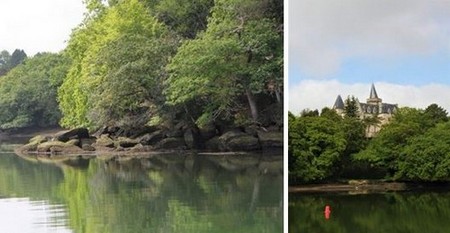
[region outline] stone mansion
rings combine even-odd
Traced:
[[[379,123],[368,126],[366,133],[366,137],[373,137],[380,129],[382,125],[387,123],[398,108],[398,105],[396,104],[383,103],[381,98],[379,98],[375,88],[374,84],[372,84],[369,97],[365,103],[361,103],[356,98],[358,110],[358,114],[361,119],[372,118],[376,117],[378,119]],[[339,115],[344,116],[345,112],[345,104],[341,96],[338,95],[332,109],[334,109]]]

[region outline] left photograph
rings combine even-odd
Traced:
[[[283,233],[283,135],[284,5],[282,0],[68,0],[61,3],[57,0],[28,1],[22,0],[7,0],[0,3],[5,12],[0,17],[0,117],[0,232],[19,233],[64,232],[76,233],[117,232],[201,232],[256,232]]]

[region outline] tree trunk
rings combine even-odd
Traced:
[[[251,112],[252,118],[255,123],[258,119],[258,111],[255,99],[253,93],[252,94],[251,90],[247,89],[246,92],[246,94],[248,101]]]

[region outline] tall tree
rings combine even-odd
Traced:
[[[11,69],[22,63],[27,57],[26,53],[22,50],[17,49],[12,53],[9,64],[10,68]]]
[[[234,0],[230,1],[216,0],[205,32],[199,34],[195,40],[185,42],[179,49],[177,54],[172,60],[168,67],[170,76],[166,83],[166,92],[169,104],[175,105],[179,104],[183,105],[195,99],[203,105],[203,115],[195,117],[198,124],[211,121],[217,118],[234,118],[245,109],[249,110],[252,122],[258,121],[258,107],[255,94],[273,91],[281,92],[283,63],[282,54],[282,32],[278,30],[279,26],[275,20],[267,16],[269,1],[246,0],[242,1]],[[239,101],[243,97],[247,99],[246,107]]]
[[[8,51],[4,50],[0,52],[0,76],[2,76],[6,74],[9,70],[9,65],[11,56]]]
[[[357,103],[358,105],[356,98],[353,96],[348,96],[346,100],[345,101],[345,105],[344,110],[346,118],[347,117],[354,118],[358,117],[358,108]]]
[[[340,167],[339,163],[346,148],[346,138],[339,121],[334,121],[325,117],[300,117],[296,118],[290,118],[288,142],[289,146],[289,179],[294,182],[311,182],[324,180],[332,176]]]
[[[156,20],[139,0],[126,0],[105,8],[102,12],[75,31],[71,38],[66,52],[74,60],[69,73],[59,91],[60,106],[64,116],[62,120],[63,126],[73,127],[80,126],[96,127],[105,124],[114,124],[118,125],[132,123],[128,118],[139,114],[144,120],[150,117],[147,113],[157,96],[161,96],[162,88],[158,88],[165,74],[163,69],[170,55],[167,47],[174,48],[178,47],[176,41],[164,25]],[[94,6],[100,1],[93,1]]]
[[[5,50],[3,50],[0,54],[0,76],[6,75],[8,72],[23,62],[27,57],[26,53],[22,50],[17,49],[12,53],[14,54],[9,54],[9,52]]]
[[[207,19],[209,15],[212,5],[213,7],[214,0],[198,0],[194,1],[190,0],[160,0],[159,3],[154,6],[154,10],[157,17],[159,19],[166,24],[169,28],[185,38],[194,39],[197,33],[206,29],[207,23]],[[155,5],[154,0],[146,1],[149,6]]]

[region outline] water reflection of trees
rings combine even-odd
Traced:
[[[282,161],[280,157],[274,161],[270,158],[252,157],[239,159],[231,157],[175,156],[165,155],[142,159],[116,160],[103,161],[93,160],[87,169],[81,171],[67,166],[63,167],[65,181],[60,184],[60,194],[67,201],[71,226],[78,232],[142,232],[150,230],[158,232],[188,232],[282,232]]]
[[[353,196],[349,195],[291,195],[289,201],[289,233],[304,232],[334,232],[376,232],[391,233],[406,232],[411,233],[418,232],[447,232],[450,227],[450,223],[446,220],[450,214],[448,207],[450,204],[450,192],[405,193],[396,193],[365,195],[357,195]],[[323,212],[325,205],[330,205],[332,209],[330,220],[325,220]]]

